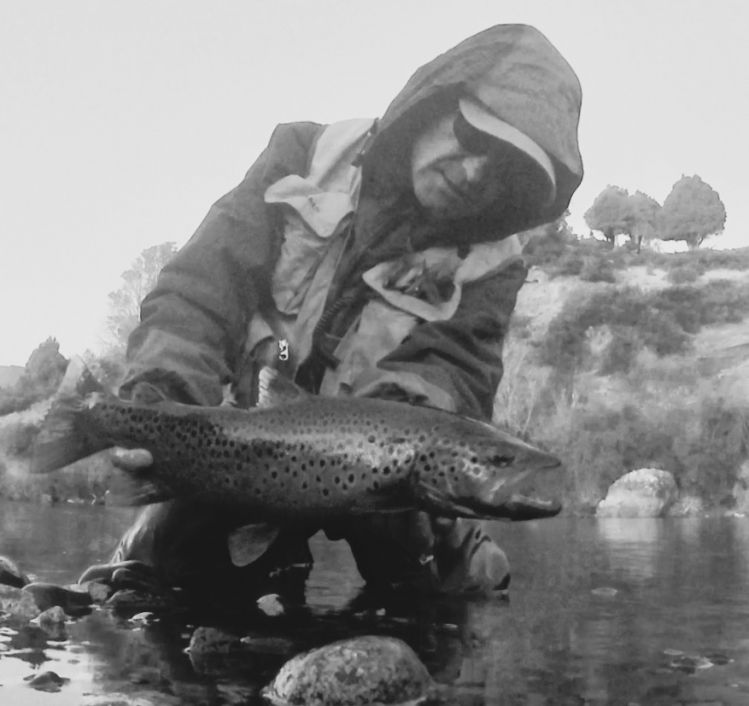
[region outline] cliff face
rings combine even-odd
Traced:
[[[579,276],[557,276],[547,267],[532,267],[520,293],[504,355],[505,373],[495,404],[495,422],[556,452],[566,464],[566,506],[576,512],[592,512],[613,482],[627,472],[642,467],[660,468],[673,472],[681,498],[672,511],[677,514],[708,510],[743,511],[746,492],[743,466],[749,454],[749,269],[708,268],[685,284],[674,284],[668,269],[650,266],[622,267],[604,282],[583,281]]]

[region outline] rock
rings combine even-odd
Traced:
[[[278,594],[267,594],[257,599],[256,603],[261,612],[270,617],[277,617],[285,614],[285,609]]]
[[[66,615],[63,609],[59,606],[53,606],[40,614],[36,619],[40,627],[54,640],[63,640],[67,639],[65,627]]]
[[[61,677],[53,671],[47,671],[32,677],[26,677],[29,686],[39,691],[52,692],[59,692],[62,686],[71,680]]]
[[[100,604],[105,602],[113,593],[113,589],[107,584],[95,581],[91,581],[86,584],[85,585],[94,603]]]
[[[242,649],[242,644],[239,636],[225,631],[218,628],[210,627],[200,626],[192,634],[188,648],[188,652],[192,655],[202,655],[207,653],[214,654],[226,654],[233,651]]]
[[[612,484],[605,499],[599,503],[596,512],[596,517],[662,517],[677,499],[678,491],[673,475],[669,472],[659,469],[644,468],[632,471],[624,475]]]
[[[138,613],[149,612],[158,612],[171,610],[175,608],[175,602],[172,596],[164,595],[159,595],[134,589],[119,589],[106,600],[105,605],[119,614],[130,615]]]
[[[68,588],[54,584],[41,582],[36,582],[25,585],[22,591],[32,595],[40,611],[44,611],[54,606],[59,606],[70,616],[79,616],[89,612],[92,601],[91,597],[87,590]]]
[[[6,586],[0,586],[0,611],[6,614],[8,618],[14,621],[21,621],[26,622],[34,618],[39,615],[40,611],[32,595],[19,589]]]
[[[239,635],[218,628],[201,626],[194,631],[187,649],[188,656],[195,672],[202,675],[217,676],[238,675],[268,669],[267,673],[273,673],[284,660],[277,655],[259,653],[243,642]]]
[[[263,697],[276,706],[287,706],[291,704],[303,704],[307,706],[362,706],[366,704],[417,704],[433,697],[437,688],[426,668],[409,646],[397,638],[374,636],[363,636],[357,638],[338,641],[296,656],[284,664],[273,681],[262,692]]]

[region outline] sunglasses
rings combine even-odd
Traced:
[[[468,153],[482,155],[487,155],[498,151],[500,147],[499,141],[495,138],[477,129],[467,121],[459,110],[453,122],[453,131],[459,145]]]

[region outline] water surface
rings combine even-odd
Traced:
[[[749,704],[749,519],[607,520],[562,518],[515,525],[493,524],[494,533],[510,557],[514,573],[509,600],[447,600],[388,606],[376,613],[354,619],[346,611],[363,587],[345,544],[314,537],[311,545],[317,562],[307,584],[308,613],[297,625],[289,620],[250,627],[269,637],[299,638],[299,644],[318,644],[354,633],[394,634],[410,642],[439,681],[453,686],[449,702],[464,706],[488,704],[573,705]],[[0,702],[22,706],[132,703],[147,704],[258,704],[257,691],[284,659],[280,656],[252,659],[230,668],[205,668],[192,662],[184,652],[194,625],[166,619],[145,628],[100,611],[67,625],[67,640],[45,643],[35,631],[0,634]],[[105,560],[133,516],[131,512],[84,506],[43,506],[0,502],[0,551],[43,581],[72,583],[86,566]],[[30,689],[25,678],[48,670],[71,680],[55,694]]]

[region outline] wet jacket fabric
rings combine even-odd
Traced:
[[[385,301],[382,288],[373,287],[371,273],[384,263],[407,263],[430,248],[451,248],[463,259],[477,246],[508,239],[515,233],[562,215],[583,173],[576,143],[581,91],[574,73],[541,33],[524,25],[500,25],[474,36],[418,70],[385,112],[343,156],[359,177],[354,196],[355,210],[333,226],[343,240],[317,322],[306,322],[314,341],[305,360],[297,360],[292,372],[306,388],[318,392],[328,372],[338,367],[337,349],[356,327],[367,304]],[[274,293],[274,281],[287,243],[288,207],[268,199],[268,191],[284,180],[308,177],[319,141],[335,127],[311,123],[279,124],[266,148],[237,187],[215,203],[195,234],[163,271],[153,292],[143,301],[141,323],[128,342],[128,375],[121,389],[125,395],[139,380],[151,381],[175,399],[198,404],[219,404],[225,385],[238,385],[247,371],[253,318],[282,321],[285,316]],[[435,106],[451,106],[462,92],[473,91],[503,119],[532,137],[551,157],[558,178],[555,202],[541,210],[527,211],[520,200],[503,203],[479,217],[446,223],[429,222],[414,199],[404,167],[403,150]],[[525,270],[521,260],[509,258],[500,268],[465,283],[451,316],[438,320],[417,319],[400,341],[377,362],[373,381],[390,383],[390,394],[403,386],[407,395],[422,382],[428,401],[443,393],[437,404],[477,417],[490,417],[494,394],[502,376],[501,345]]]

